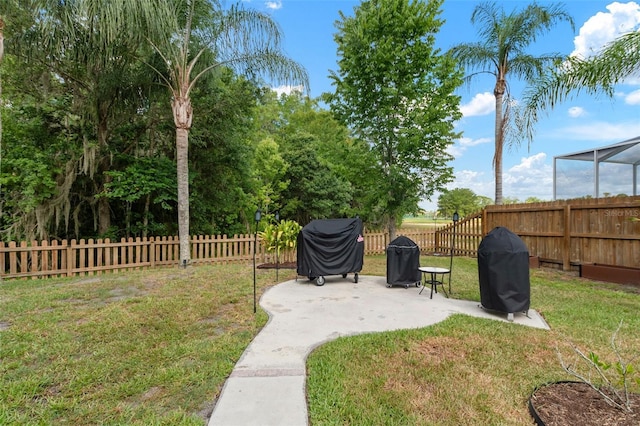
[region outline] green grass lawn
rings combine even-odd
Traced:
[[[244,349],[268,319],[264,312],[253,313],[253,270],[250,264],[231,264],[178,269],[160,269],[78,278],[8,281],[0,282],[0,425],[96,424],[127,425],[203,425],[223,384]],[[568,378],[559,365],[555,348],[572,342],[609,357],[609,339],[621,320],[624,347],[640,348],[640,294],[602,283],[595,283],[555,272],[532,271],[532,307],[542,314],[553,329],[549,331],[459,315],[428,328],[342,338],[318,348],[308,360],[308,398],[311,424],[393,425],[530,424],[526,403],[530,391],[544,382]],[[479,300],[476,260],[455,258],[452,297]],[[385,256],[366,257],[362,275],[386,275]],[[257,296],[276,282],[274,270],[257,270]],[[296,278],[293,270],[279,270],[279,281]],[[447,258],[423,258],[422,264],[447,263]]]
[[[451,219],[443,218],[432,219],[425,216],[420,216],[416,217],[403,217],[401,228],[435,228],[442,227],[448,225],[452,223]]]

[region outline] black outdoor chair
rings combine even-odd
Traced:
[[[453,216],[453,232],[449,254],[449,267],[447,268],[430,266],[420,267],[419,269],[422,274],[423,286],[419,293],[420,295],[427,285],[431,285],[431,291],[430,298],[432,298],[434,291],[437,293],[437,286],[440,285],[447,298],[448,294],[444,288],[444,284],[445,276],[448,276],[448,281],[449,293],[451,293],[451,279],[454,253],[455,249],[455,237],[456,225],[459,219],[459,216],[456,210]]]

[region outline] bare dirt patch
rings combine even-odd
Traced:
[[[631,426],[640,424],[640,395],[635,394],[631,395],[632,405],[632,412],[627,412],[608,404],[604,398],[587,383],[577,382],[562,382],[544,386],[535,391],[530,401],[534,418],[537,414],[539,419],[536,419],[538,425],[555,426],[573,426],[577,425],[588,426]]]

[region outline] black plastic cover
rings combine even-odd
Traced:
[[[526,245],[521,238],[505,227],[496,227],[483,238],[478,249],[478,267],[481,303],[484,308],[508,313],[523,312],[529,310],[530,302],[529,252]]]
[[[392,241],[386,249],[387,261],[387,284],[392,285],[409,285],[421,282],[421,272],[419,271],[420,263],[420,250],[418,245],[412,240],[405,236],[399,236]]]
[[[328,275],[336,275],[359,272],[363,267],[364,245],[364,239],[362,235],[362,222],[360,218],[348,218],[346,219],[327,219],[313,220],[302,229],[298,235],[297,242],[297,274],[312,278]]]

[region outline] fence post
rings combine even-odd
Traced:
[[[571,205],[567,204],[564,208],[563,245],[563,271],[570,271],[571,231]]]
[[[67,276],[73,276],[73,259],[72,246],[75,241],[76,240],[71,240],[71,241],[67,246],[66,251],[67,265]]]
[[[150,237],[149,242],[149,255],[150,267],[155,267],[155,239],[154,237]]]

